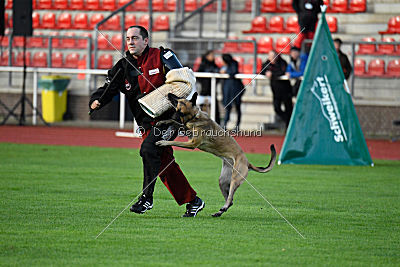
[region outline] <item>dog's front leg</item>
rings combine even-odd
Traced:
[[[157,128],[158,127],[164,125],[169,125],[171,124],[179,128],[180,127],[184,127],[184,125],[172,119],[167,119],[169,120],[163,120],[156,123]]]
[[[187,142],[174,141],[170,141],[162,140],[156,142],[156,145],[163,146],[174,146],[191,149],[195,149],[199,144],[199,142],[196,142],[196,139],[192,139]]]

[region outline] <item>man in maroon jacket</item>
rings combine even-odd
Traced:
[[[125,94],[130,108],[136,121],[141,128],[145,130],[140,150],[140,154],[142,158],[144,171],[143,190],[142,194],[138,201],[131,207],[130,211],[141,214],[153,207],[153,194],[157,175],[159,176],[174,198],[179,205],[187,203],[185,217],[194,217],[205,205],[192,188],[174,158],[172,147],[163,147],[155,145],[158,140],[172,137],[159,134],[166,131],[166,128],[154,127],[156,121],[170,118],[174,112],[172,108],[156,119],[152,118],[141,109],[138,99],[160,87],[166,80],[165,75],[170,69],[181,68],[182,66],[172,51],[162,48],[152,48],[148,46],[148,32],[144,27],[135,25],[127,29],[126,40],[128,50],[125,57],[120,60],[109,70],[105,84],[92,94],[89,105],[91,109],[99,109],[111,101],[113,97],[121,92]],[[112,78],[114,80],[106,92],[106,89]],[[101,103],[99,100],[101,95]]]

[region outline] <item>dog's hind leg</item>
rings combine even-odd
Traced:
[[[223,162],[221,172],[219,179],[219,184],[221,192],[224,197],[225,201],[227,200],[229,194],[230,184],[231,183],[233,160],[229,159],[223,158]]]
[[[230,165],[233,170],[232,169],[232,174],[229,189],[229,193],[224,206],[216,213],[212,215],[215,217],[218,217],[228,210],[231,205],[232,207],[233,201],[233,197],[237,189],[242,183],[247,176],[248,173],[247,160],[245,157],[240,157],[235,161],[234,166]],[[227,162],[228,164],[231,162]]]

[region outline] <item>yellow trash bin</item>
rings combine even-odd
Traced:
[[[51,76],[42,76],[38,83],[40,88],[42,89],[42,112],[43,118],[46,122],[50,123],[63,120],[63,116],[66,111],[67,107],[67,91],[66,89],[71,79],[67,76]]]

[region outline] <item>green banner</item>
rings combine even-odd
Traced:
[[[305,71],[304,78],[301,84],[297,100],[279,158],[278,163],[335,165],[373,165],[354,107],[350,93],[344,89],[344,77],[325,17],[323,12],[318,25]]]

